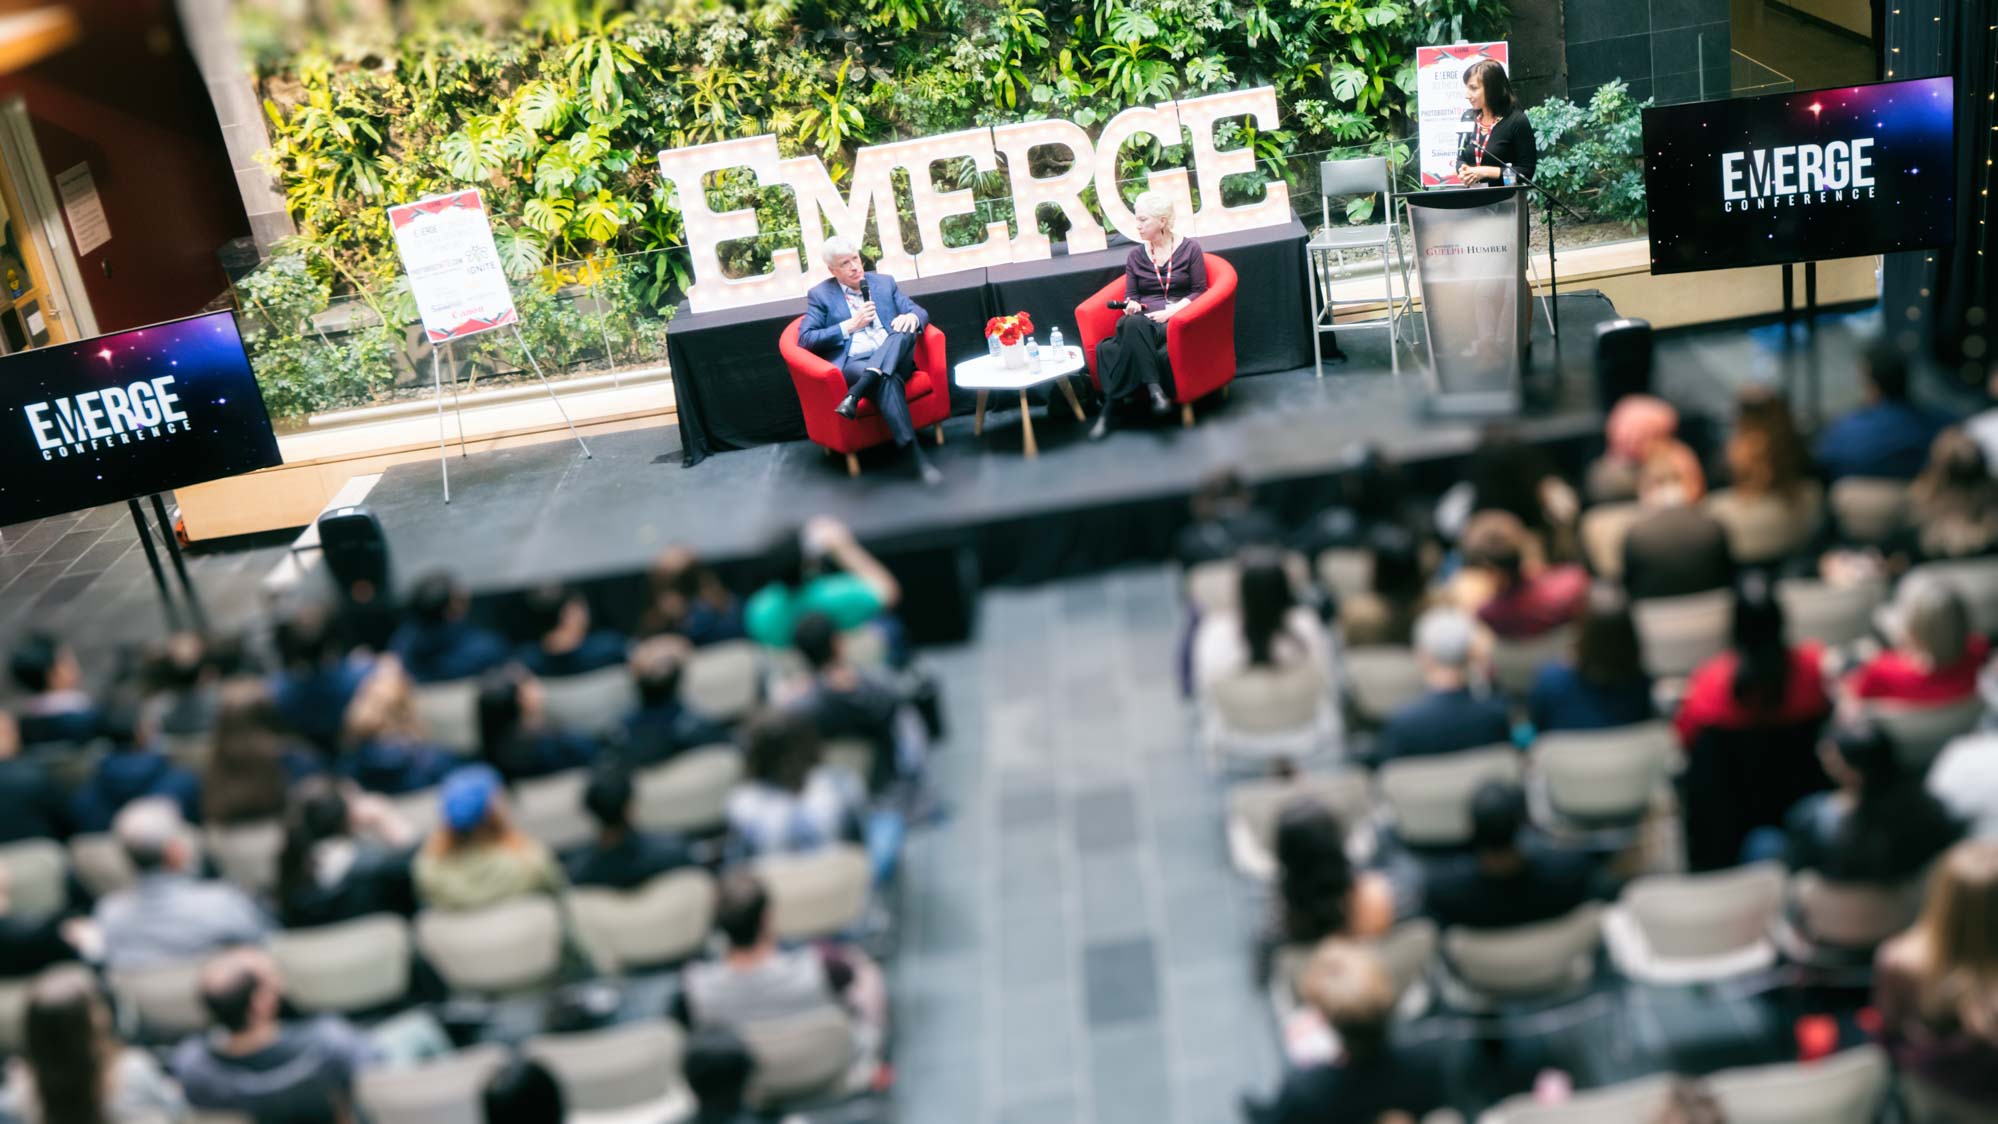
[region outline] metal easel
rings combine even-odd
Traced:
[[[436,397],[441,472],[444,503],[450,504],[450,492],[448,468],[448,437],[444,420],[443,385],[441,379],[441,354],[454,341],[446,340],[433,343],[431,364]],[[552,403],[556,406],[571,434],[587,459],[593,459],[593,455],[573,423],[521,332],[516,320],[511,326],[514,336]],[[462,410],[456,406],[456,388],[454,379],[453,396],[461,447],[461,456],[466,454]]]

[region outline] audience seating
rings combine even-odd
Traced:
[[[1438,936],[1435,923],[1423,917],[1398,922],[1389,932],[1372,943],[1387,969],[1396,999],[1396,1018],[1405,1019],[1417,1018],[1428,1008],[1430,997],[1427,976],[1436,954]],[[1285,945],[1274,952],[1268,986],[1270,1004],[1278,1026],[1284,1026],[1302,1004],[1296,993],[1296,977],[1314,950],[1308,945]]]
[[[620,728],[625,718],[638,706],[637,687],[627,666],[621,664],[578,675],[546,678],[543,682],[548,720],[556,726],[587,734],[599,736]]]
[[[413,689],[414,704],[429,740],[440,748],[462,754],[477,754],[479,746],[477,715],[477,683],[472,679],[416,685]]]
[[[201,960],[137,968],[110,968],[105,974],[112,995],[136,1016],[142,1037],[150,1041],[168,1042],[205,1030],[210,1022],[210,1016],[199,996],[198,977],[203,964]]]
[[[1847,586],[1836,585],[1817,579],[1790,578],[1777,582],[1776,593],[1784,612],[1790,642],[1814,641],[1831,648],[1843,648],[1871,634],[1875,612],[1886,598],[1885,584],[1877,581],[1862,582]]]
[[[554,900],[531,895],[482,909],[462,911],[425,910],[416,915],[415,926],[417,944],[426,961],[434,967],[453,991],[474,994],[494,994],[523,991],[547,984],[555,978],[562,962],[563,922]]]
[[[1471,833],[1470,800],[1477,788],[1491,781],[1518,782],[1521,776],[1520,754],[1510,746],[1497,746],[1443,755],[1391,760],[1378,771],[1379,791],[1392,817],[1396,837],[1410,847],[1454,847],[1468,842]]]
[[[1848,477],[1833,484],[1829,492],[1830,508],[1842,538],[1853,543],[1875,546],[1885,545],[1905,527],[1908,485],[1900,480],[1857,477]]]
[[[28,839],[0,846],[0,868],[4,868],[8,879],[8,916],[20,918],[42,918],[62,912],[68,902],[67,858],[62,845],[47,839]]]
[[[1610,580],[1620,579],[1624,541],[1630,529],[1644,514],[1643,508],[1633,501],[1595,505],[1583,513],[1578,528],[1584,555],[1592,572],[1599,577]]]
[[[1512,1003],[1556,1001],[1574,996],[1586,988],[1594,975],[1597,951],[1602,939],[1602,906],[1591,901],[1563,916],[1546,922],[1500,929],[1447,928],[1441,935],[1443,996],[1454,1008],[1474,1012],[1491,1011]]]
[[[1493,645],[1491,656],[1491,682],[1501,690],[1518,698],[1528,696],[1540,668],[1551,662],[1565,661],[1573,654],[1578,632],[1572,625],[1553,629],[1539,636],[1514,640],[1500,639]]]
[[[25,1022],[29,992],[35,982],[36,976],[0,979],[0,1052],[17,1056],[25,1049]],[[81,964],[64,964],[45,970],[52,971],[58,968],[82,968]]]
[[[1706,1085],[1718,1103],[1728,1124],[1871,1124],[1877,1117],[1889,1091],[1890,1071],[1886,1054],[1876,1046],[1866,1045],[1812,1062],[1777,1064],[1725,1070],[1710,1077]]]
[[[744,764],[742,752],[731,746],[718,745],[686,750],[666,763],[639,771],[634,778],[636,806],[633,819],[640,829],[701,833],[720,828],[724,822],[728,791],[743,777]]]
[[[1342,601],[1370,593],[1373,588],[1374,559],[1372,553],[1366,550],[1334,547],[1321,551],[1316,560],[1316,573],[1320,583]]]
[[[1209,288],[1174,315],[1166,324],[1173,398],[1180,404],[1182,425],[1192,427],[1194,402],[1224,388],[1236,377],[1236,364],[1234,327],[1237,277],[1234,266],[1216,254],[1203,254]],[[1107,307],[1107,302],[1124,297],[1125,279],[1118,277],[1076,306],[1073,313],[1078,337],[1093,384],[1102,388],[1097,363],[1098,344],[1114,335],[1121,312]]]
[[[1563,1103],[1543,1104],[1532,1092],[1515,1094],[1479,1116],[1477,1124],[1606,1124],[1611,1121],[1632,1124],[1654,1120],[1667,1103],[1672,1084],[1671,1075],[1652,1075],[1621,1084],[1600,1088],[1576,1091]]]
[[[569,1124],[590,1122],[592,1114],[642,1108],[655,1120],[679,1120],[692,1110],[692,1098],[680,1076],[685,1035],[676,1024],[659,1017],[580,1033],[541,1035],[526,1041],[523,1053],[548,1067],[563,1088]]]
[[[695,649],[684,667],[680,688],[681,699],[691,710],[717,721],[730,722],[745,717],[755,706],[762,696],[761,663],[758,646],[750,640],[730,640]]]
[[[864,781],[874,776],[874,767],[877,750],[874,743],[870,739],[855,737],[826,738],[822,747],[822,760],[828,765],[846,769]]]
[[[1726,649],[1732,627],[1733,593],[1724,589],[1676,597],[1638,600],[1632,603],[1633,620],[1639,636],[1645,667],[1658,679],[1682,679],[1707,660]]]
[[[1956,589],[1964,601],[1975,629],[1989,636],[1998,635],[1998,559],[1988,558],[1927,562],[1911,570],[1908,576],[1921,575],[1938,579]]]
[[[1529,754],[1534,767],[1529,806],[1536,824],[1554,834],[1577,834],[1602,827],[1630,827],[1647,815],[1677,756],[1677,742],[1668,723],[1648,722],[1613,729],[1546,733],[1538,736]]]
[[[857,1058],[853,1029],[848,1014],[829,1002],[824,1008],[782,1018],[757,1020],[742,1024],[738,1029],[757,1062],[750,1089],[751,1102],[769,1108],[853,1091],[853,1082],[864,1079],[867,1060]]]
[[[128,887],[135,881],[136,873],[122,845],[110,834],[79,834],[71,838],[68,844],[69,866],[83,886],[93,896],[100,897]]]
[[[1772,935],[1784,957],[1800,963],[1822,964],[1869,963],[1874,949],[1913,923],[1920,908],[1921,880],[1898,886],[1830,881],[1815,871],[1804,870],[1791,876],[1787,897],[1789,909],[1777,914]]]
[[[715,879],[704,870],[691,868],[665,873],[630,892],[597,887],[579,887],[566,892],[565,903],[580,940],[602,972],[617,973],[660,967],[682,961],[699,951],[712,930],[717,897]]]
[[[1779,863],[1765,862],[1705,874],[1644,876],[1632,881],[1604,918],[1604,935],[1617,970],[1632,981],[1665,986],[1712,982],[1766,969],[1774,963],[1775,950],[1768,933],[1783,904],[1784,872]]]
[[[597,823],[583,807],[583,795],[590,779],[590,770],[577,767],[543,777],[520,780],[513,785],[513,818],[520,829],[560,853],[588,843],[597,836]]]
[[[835,412],[848,390],[839,366],[799,344],[804,317],[792,321],[781,333],[778,350],[791,376],[810,441],[834,454],[844,454],[850,476],[860,474],[857,453],[893,440],[874,399],[862,399],[855,418],[846,418]],[[941,425],[950,415],[950,376],[944,333],[933,324],[927,325],[913,347],[914,370],[903,384],[912,426],[918,430],[936,426],[935,437],[941,443]]]
[[[1274,847],[1276,826],[1283,809],[1294,801],[1309,801],[1327,806],[1350,835],[1363,834],[1369,826],[1371,804],[1368,778],[1360,771],[1305,774],[1292,779],[1255,779],[1233,785],[1227,795],[1227,834],[1230,857],[1237,872],[1259,881],[1269,881],[1277,874]]]
[[[481,1096],[485,1084],[509,1061],[509,1050],[497,1044],[480,1044],[411,1068],[366,1068],[357,1075],[355,1098],[371,1124],[485,1124]]]
[[[1201,738],[1211,762],[1218,767],[1232,760],[1260,766],[1274,760],[1307,758],[1337,740],[1338,722],[1329,685],[1322,669],[1307,662],[1284,667],[1246,668],[1212,684],[1202,699]]]
[[[1425,692],[1421,669],[1412,650],[1406,647],[1376,646],[1346,650],[1342,657],[1345,682],[1358,715],[1368,723],[1378,725],[1404,705],[1417,699]]]
[[[212,753],[213,740],[208,734],[195,735],[161,735],[160,740],[163,751],[175,764],[200,777],[205,771]]]
[[[1782,561],[1813,540],[1823,516],[1824,490],[1813,481],[1801,482],[1795,496],[1785,498],[1771,493],[1747,498],[1728,488],[1709,493],[1704,502],[1705,510],[1724,527],[1734,561],[1744,565],[1766,565]]]
[[[223,877],[249,892],[258,895],[267,894],[275,890],[284,839],[284,826],[275,819],[230,827],[208,827],[205,832],[210,856]]]
[[[290,1001],[306,1012],[356,1013],[383,1008],[409,993],[411,969],[411,940],[407,923],[402,918],[384,913],[321,927],[281,931],[272,935],[267,945],[284,981],[284,993]]]
[[[1985,711],[1984,700],[1974,693],[1961,701],[1937,704],[1892,703],[1877,701],[1868,703],[1864,710],[1892,740],[1897,757],[1905,769],[1918,774],[1923,774],[1949,741],[1976,729]]]
[[[763,855],[754,861],[755,872],[762,880],[769,895],[772,925],[780,942],[836,937],[854,930],[863,920],[869,899],[871,868],[866,852],[857,845],[837,844],[813,852]]]
[[[410,793],[385,798],[395,813],[410,829],[417,839],[427,839],[442,823],[439,791],[435,788],[427,788]]]
[[[1185,571],[1185,586],[1187,600],[1199,615],[1205,616],[1218,612],[1233,611],[1239,607],[1240,568],[1233,559],[1221,559],[1196,564]]]

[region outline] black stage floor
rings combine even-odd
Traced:
[[[1345,332],[1341,342],[1353,359],[1317,379],[1309,369],[1237,379],[1228,399],[1207,403],[1193,429],[1144,419],[1093,443],[1062,401],[1034,408],[1039,458],[1024,457],[1019,410],[994,408],[980,437],[968,416],[946,422],[946,445],[930,450],[946,479],[941,487],[924,488],[887,448],[864,455],[862,476],[850,480],[842,462],[804,441],[719,454],[692,468],[682,468],[674,429],[666,427],[594,437],[589,460],[568,440],[451,459],[452,503],[444,506],[434,462],[391,467],[367,501],[383,522],[400,582],[440,567],[456,571],[480,596],[500,596],[550,581],[629,581],[666,545],[690,544],[720,563],[743,559],[815,513],[838,516],[885,558],[951,550],[957,567],[976,566],[970,585],[1036,581],[1162,555],[1197,483],[1217,469],[1232,467],[1268,492],[1279,509],[1312,510],[1354,444],[1373,442],[1413,468],[1443,469],[1477,440],[1475,423],[1424,419],[1425,377],[1405,345],[1399,381],[1388,372],[1385,332]],[[1599,292],[1561,296],[1563,340],[1559,377],[1545,317],[1535,315],[1536,361],[1528,381],[1553,399],[1519,419],[1524,436],[1553,442],[1589,441],[1600,429],[1588,381],[1594,324],[1616,314]]]

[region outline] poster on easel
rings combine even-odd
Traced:
[[[1504,41],[1417,47],[1418,162],[1423,188],[1462,186],[1457,170],[1457,156],[1475,121],[1464,93],[1463,76],[1468,67],[1483,59],[1493,59],[1510,73],[1508,43]]]
[[[518,317],[479,191],[470,189],[387,208],[392,230],[430,344],[441,344],[516,323]]]

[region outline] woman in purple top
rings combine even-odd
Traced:
[[[1119,401],[1145,394],[1155,415],[1169,413],[1172,403],[1166,322],[1209,288],[1204,255],[1196,239],[1174,235],[1174,205],[1170,195],[1149,190],[1138,197],[1134,206],[1141,243],[1127,256],[1124,311],[1113,337],[1098,344],[1098,374],[1106,402],[1089,435],[1094,440],[1107,435],[1113,410]]]

